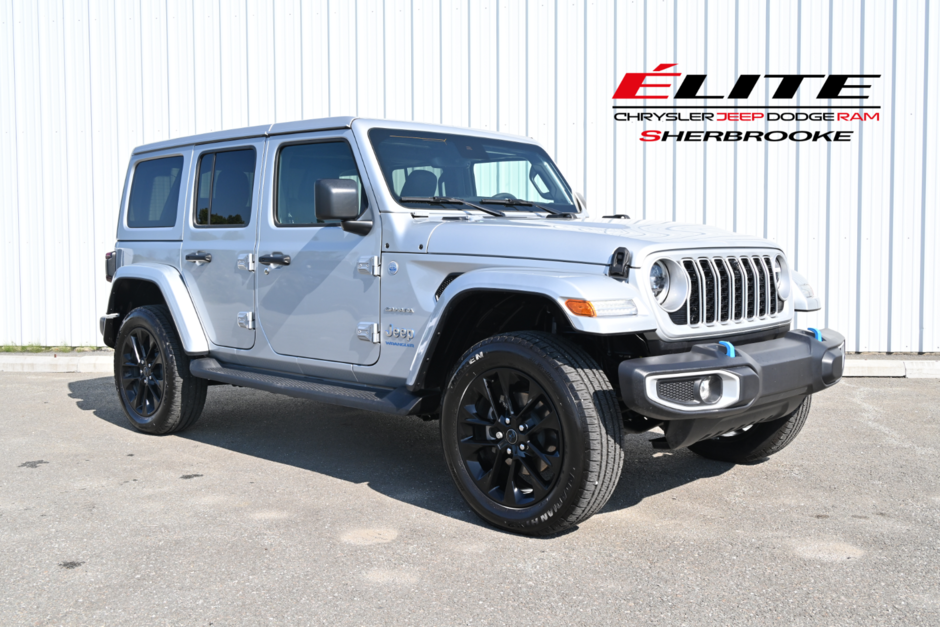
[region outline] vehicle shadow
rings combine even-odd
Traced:
[[[386,496],[443,515],[486,526],[463,501],[454,486],[442,456],[438,423],[419,419],[343,408],[231,386],[211,386],[203,415],[197,424],[177,437],[364,485]],[[656,451],[648,442],[655,435],[645,434],[626,437],[624,469],[619,486],[603,511],[608,512],[631,507],[646,498],[701,479],[727,473],[733,465],[706,460],[688,451]],[[118,401],[111,377],[70,381],[70,395],[78,407],[117,427],[131,430]]]

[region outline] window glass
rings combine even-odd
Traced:
[[[339,224],[339,221],[325,221],[317,219],[315,211],[315,185],[319,179],[347,179],[356,181],[359,186],[360,215],[365,208],[366,199],[363,193],[359,174],[350,146],[344,141],[326,142],[288,145],[281,149],[278,159],[276,202],[276,222],[281,225],[298,226],[331,223]]]
[[[505,197],[512,196],[519,199],[538,203],[542,203],[548,195],[548,189],[542,182],[539,174],[534,173],[531,180],[529,176],[533,164],[528,161],[501,161],[499,162],[475,163],[473,169],[478,194],[482,197],[496,197],[501,194]],[[542,186],[542,192],[536,187],[536,183]]]
[[[446,133],[419,132],[374,128],[369,131],[369,137],[390,190],[397,198],[444,196],[465,200],[473,203],[502,202],[501,211],[532,211],[543,207],[556,212],[577,212],[570,189],[555,165],[541,147],[528,143]],[[414,203],[425,209],[444,208],[445,205]]]
[[[440,178],[443,171],[442,169],[429,166],[420,166],[418,167],[412,167],[396,169],[392,171],[392,176],[394,193],[399,196],[404,195],[413,195],[415,194],[402,193],[406,181],[413,171],[418,170],[426,170],[432,173],[435,178],[435,191],[429,195],[445,195],[446,193],[442,189],[445,185]],[[424,178],[429,182],[429,188],[431,180],[428,176]]]
[[[209,211],[212,177],[212,169],[215,157],[214,153],[206,153],[201,156],[198,169],[197,181],[196,215],[195,224],[204,226],[209,224]]]
[[[255,165],[255,149],[247,149],[204,154],[200,157],[197,180],[195,223],[201,226],[244,226],[250,222]]]
[[[135,169],[128,207],[127,218],[128,227],[135,228],[171,227],[175,226],[179,201],[180,181],[184,161],[182,155],[140,162]]]

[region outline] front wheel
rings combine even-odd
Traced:
[[[734,463],[751,463],[775,454],[790,444],[796,437],[804,426],[811,407],[811,396],[807,396],[796,410],[781,418],[768,422],[758,423],[748,428],[726,434],[699,442],[690,446],[690,450],[709,459]]]
[[[461,494],[476,513],[494,525],[512,531],[536,535],[550,535],[580,523],[599,511],[610,497],[619,480],[623,462],[622,426],[615,393],[596,361],[578,347],[553,335],[535,332],[519,332],[492,337],[473,346],[462,357],[450,379],[444,397],[441,424],[445,460]]]

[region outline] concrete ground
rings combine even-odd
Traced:
[[[339,408],[226,386],[211,387],[203,420],[183,435],[154,438],[128,428],[110,379],[101,375],[2,373],[0,381],[0,625],[452,625],[658,624],[663,625],[938,625],[940,615],[940,379],[851,379],[816,397],[809,423],[792,446],[766,462],[739,467],[705,460],[687,451],[658,452],[646,444],[651,435],[628,436],[623,477],[608,507],[576,530],[552,539],[531,539],[499,532],[478,520],[458,496],[441,458],[438,424]]]

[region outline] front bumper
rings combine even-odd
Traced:
[[[623,401],[632,410],[646,417],[665,422],[666,440],[670,448],[680,448],[749,425],[782,417],[794,411],[806,396],[832,386],[841,378],[845,361],[844,336],[830,329],[822,329],[819,340],[813,331],[793,330],[778,339],[748,344],[732,350],[716,343],[696,345],[688,352],[628,360],[619,365],[619,377]],[[709,404],[695,397],[694,388],[703,377],[710,377],[721,389],[721,397]]]

